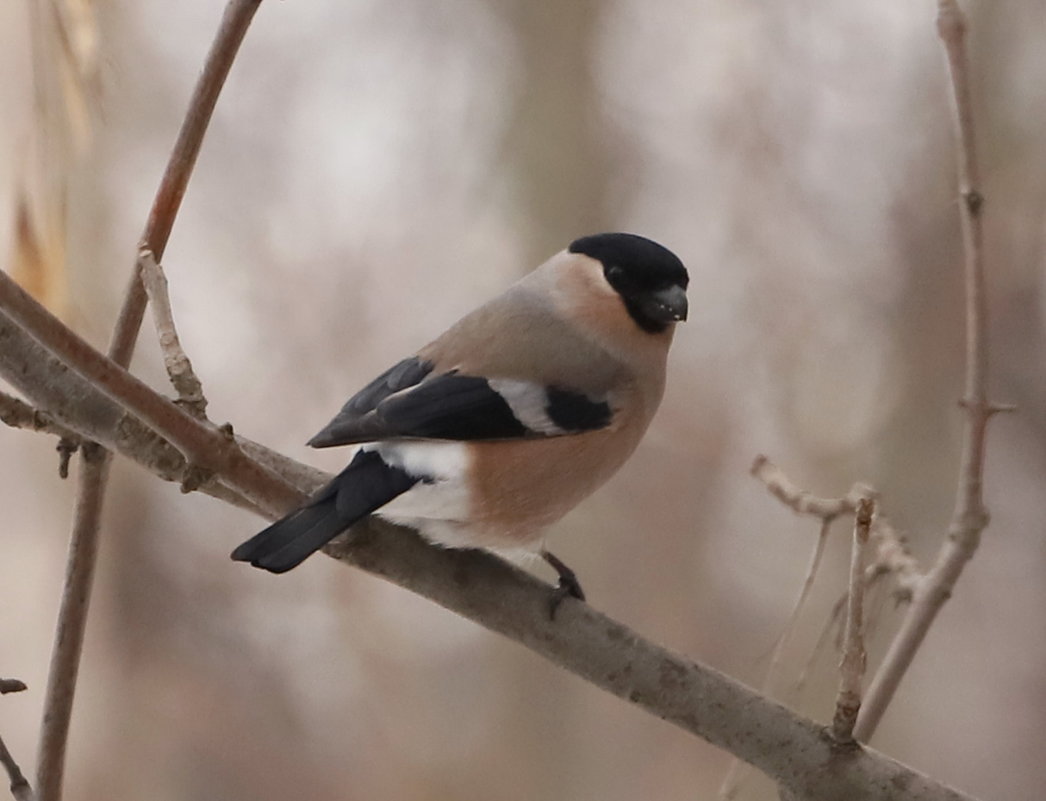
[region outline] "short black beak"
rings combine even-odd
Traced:
[[[644,314],[655,321],[666,324],[686,320],[688,312],[688,300],[684,289],[678,285],[673,285],[667,288],[643,294],[639,299],[639,304]]]

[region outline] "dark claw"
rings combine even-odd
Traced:
[[[554,621],[556,612],[564,599],[569,596],[581,601],[585,601],[585,596],[575,573],[557,557],[546,550],[542,550],[541,555],[556,571],[559,577],[559,581],[550,598],[549,611],[549,619]]]

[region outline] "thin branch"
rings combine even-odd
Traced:
[[[823,519],[817,540],[814,547],[803,582],[801,589],[785,627],[775,646],[771,658],[763,691],[768,691],[772,676],[777,672],[786,646],[796,628],[797,622],[808,598],[825,552],[828,536],[830,532],[831,520]]]
[[[0,678],[0,694],[6,694],[20,692],[27,690],[27,686],[23,681],[16,679],[10,679]]]
[[[966,20],[956,0],[938,0],[937,28],[948,61],[954,104],[954,119],[957,142],[957,164],[966,297],[966,369],[965,392],[962,404],[965,414],[956,503],[946,539],[932,568],[918,585],[913,602],[871,684],[854,735],[863,741],[870,739],[937,614],[948,599],[966,564],[976,551],[989,518],[983,499],[983,474],[987,423],[993,414],[1008,408],[989,402],[987,393],[988,373],[987,316],[982,239],[982,218],[984,199],[980,191],[965,44]]]
[[[820,532],[800,592],[789,619],[775,647],[764,689],[768,689],[770,678],[778,662],[785,643],[790,637],[810,591],[822,558],[831,524],[840,515],[846,513],[857,514],[867,499],[876,497],[876,491],[866,484],[858,483],[853,485],[847,495],[840,498],[821,498],[800,487],[764,455],[758,455],[750,470],[751,474],[763,483],[772,494],[797,513],[818,517],[821,521]],[[884,532],[882,536],[890,545],[894,544],[888,533]]]
[[[97,351],[63,324],[0,270],[0,309],[59,359],[168,440],[194,465],[217,474],[235,469],[244,482],[240,488],[252,501],[273,511],[286,510],[301,500],[297,494],[287,493],[284,485],[272,473],[244,455],[232,437],[197,420],[170,401],[158,395],[140,380]]]
[[[751,468],[751,474],[764,483],[772,494],[799,514],[806,514],[820,518],[823,523],[831,523],[839,514],[857,512],[860,503],[867,498],[877,499],[878,494],[871,486],[858,482],[853,485],[845,497],[839,498],[821,498],[800,487],[764,455],[759,455]],[[894,578],[900,595],[910,597],[923,574],[915,557],[911,554],[904,541],[886,517],[877,510],[871,529],[871,540],[875,546],[875,556],[869,569],[883,570]]]
[[[34,801],[34,795],[31,787],[20,768],[8,749],[2,738],[0,738],[0,763],[4,766],[10,781],[10,789],[15,801]]]
[[[854,742],[853,729],[860,708],[862,683],[867,661],[863,635],[863,603],[865,583],[864,555],[868,544],[874,511],[874,500],[864,499],[859,503],[855,518],[851,556],[847,613],[840,668],[840,683],[832,726],[832,735],[838,743],[848,744]]]
[[[204,396],[201,383],[194,371],[190,360],[182,347],[177,332],[170,303],[166,276],[150,250],[144,248],[139,252],[138,267],[153,314],[155,326],[166,370],[172,384],[178,395],[178,403],[197,419],[205,420],[207,402]]]
[[[767,693],[786,644],[794,632],[801,612],[809,595],[824,553],[831,525],[838,516],[845,513],[857,514],[867,499],[876,495],[874,489],[867,485],[859,483],[853,485],[847,495],[840,498],[821,498],[801,488],[765,456],[759,455],[751,468],[751,474],[764,483],[772,494],[798,513],[818,517],[821,521],[819,536],[800,592],[789,619],[775,647],[763,688]],[[719,793],[724,794],[727,787],[725,782]]]
[[[806,684],[817,657],[822,651],[835,630],[835,649],[841,651],[842,647],[844,631],[842,623],[849,596],[848,592],[842,594],[838,600],[834,603],[813,647],[797,676],[795,684],[795,691],[797,695],[804,691]],[[879,581],[889,574],[889,571],[881,565],[871,564],[864,571],[864,592],[866,597]]]
[[[140,246],[151,251],[157,261],[161,261],[178,211],[220,93],[243,39],[261,0],[230,0],[226,6],[220,25],[189,103],[188,111],[179,132],[147,221]],[[124,366],[129,364],[144,315],[146,295],[136,268],[131,277],[108,353],[114,361]]]
[[[871,541],[875,549],[875,555],[869,567],[869,571],[880,571],[891,576],[896,586],[895,593],[904,600],[911,600],[918,584],[922,579],[923,573],[916,559],[911,553],[904,540],[883,514],[876,510],[871,530]]]
[[[763,483],[771,493],[798,514],[811,515],[830,522],[840,515],[846,513],[854,513],[861,498],[873,496],[875,491],[863,484],[855,484],[845,497],[837,498],[824,498],[816,496],[798,486],[778,467],[763,455],[758,455],[750,470],[751,474]]]
[[[39,801],[55,801],[60,800],[64,769],[64,759],[97,554],[103,495],[100,489],[106,481],[111,460],[100,446],[92,443],[84,446],[81,452],[81,470],[65,580],[52,653],[42,721],[37,776]]]

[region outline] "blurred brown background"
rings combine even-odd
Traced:
[[[301,445],[365,381],[578,235],[607,229],[641,232],[670,246],[691,269],[691,319],[677,334],[665,404],[639,452],[611,484],[558,526],[552,544],[580,574],[593,604],[657,640],[756,685],[800,583],[817,524],[792,516],[746,474],[755,453],[768,453],[811,491],[839,495],[858,478],[874,483],[920,559],[934,554],[952,508],[958,445],[963,323],[948,90],[930,2],[695,0],[572,2],[505,0],[316,0],[263,3],[226,88],[165,259],[182,338],[206,387],[212,418],[310,463],[335,470],[347,457]],[[322,557],[281,578],[229,562],[227,553],[262,521],[117,463],[72,733],[66,798],[235,799],[708,799],[728,765],[726,755],[557,670],[526,651],[405,592]],[[994,394],[1021,410],[992,424],[986,492],[993,519],[981,549],[919,655],[873,744],[895,757],[986,799],[1040,799],[1045,782],[1046,610],[1046,378],[1043,361],[1046,68],[1041,0],[967,3],[986,198]],[[57,221],[50,242],[53,301],[94,344],[105,345],[152,195],[221,11],[218,1],[70,3],[81,80],[33,109],[47,82],[62,81],[60,54],[30,56],[28,2],[0,5],[0,253],[13,253],[16,198],[32,198],[38,219]],[[73,484],[57,479],[51,439],[1,428],[0,674],[26,679],[31,691],[0,702],[0,732],[26,769],[33,767],[39,712],[64,562]],[[840,525],[788,664],[794,676],[843,587],[849,548]],[[835,688],[834,653],[824,652],[797,706],[825,721]],[[164,388],[148,320],[134,368]],[[888,598],[880,598],[873,666],[898,618]],[[743,797],[768,799],[768,787],[752,782]]]

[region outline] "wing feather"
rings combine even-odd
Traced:
[[[461,441],[496,440],[557,436],[602,428],[610,424],[613,415],[607,398],[592,398],[583,393],[516,379],[489,379],[451,371],[433,376],[430,366],[423,372],[426,362],[406,360],[382,375],[350,400],[333,420],[308,443],[318,448],[399,438],[414,438]]]

